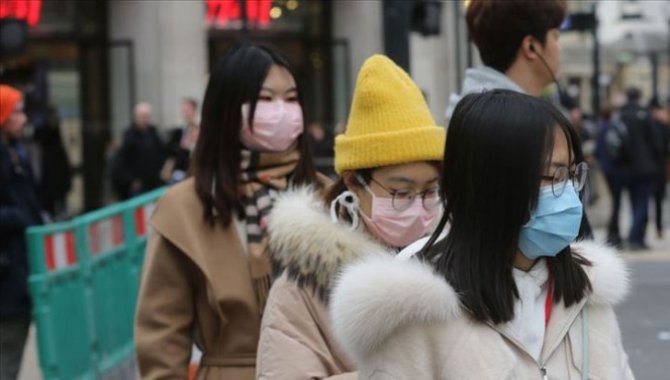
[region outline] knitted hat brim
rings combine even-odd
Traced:
[[[425,161],[442,161],[446,136],[445,129],[436,125],[388,132],[356,136],[340,135],[336,137],[335,146],[335,171],[339,174],[346,171],[381,167]]]

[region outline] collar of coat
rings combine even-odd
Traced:
[[[365,357],[379,346],[382,342],[399,328],[411,324],[427,324],[444,322],[461,316],[463,311],[455,290],[427,264],[414,260],[395,260],[387,256],[375,255],[344,270],[332,294],[330,308],[333,329],[346,351],[359,358]],[[624,261],[613,249],[594,242],[582,242],[573,244],[572,248],[591,262],[592,266],[585,268],[592,286],[592,291],[583,302],[566,309],[556,304],[555,310],[564,320],[559,323],[569,325],[584,305],[613,305],[622,301],[629,289],[629,275]]]
[[[344,221],[337,223],[333,223],[321,196],[310,187],[301,187],[290,190],[279,195],[268,218],[269,249],[276,274],[286,271],[288,278],[294,281],[301,287],[308,287],[317,294],[321,300],[327,302],[333,282],[342,267],[355,262],[371,254],[390,255],[391,251],[360,230],[352,230],[350,225]]]

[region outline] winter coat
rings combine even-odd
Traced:
[[[45,208],[55,216],[56,212],[56,203],[64,200],[71,188],[72,172],[67,153],[63,144],[58,122],[56,120],[54,123],[46,124],[36,130],[34,139],[39,142],[41,149],[41,192],[43,196],[43,203]]]
[[[166,158],[166,149],[154,126],[150,126],[143,130],[132,124],[124,134],[122,145],[116,153],[112,165],[111,174],[113,183],[119,196],[124,199],[158,188],[164,184],[160,178],[160,173]],[[139,181],[141,185],[140,189],[132,189],[133,181]]]
[[[357,379],[349,360],[345,357],[332,335],[327,309],[328,299],[335,278],[344,264],[356,262],[371,253],[385,252],[381,245],[371,239],[368,234],[359,230],[352,230],[347,223],[333,223],[321,197],[305,189],[298,189],[284,194],[277,200],[268,220],[270,247],[275,267],[282,275],[273,285],[263,319],[258,352],[257,379],[268,380]]]
[[[174,186],[159,202],[151,220],[153,230],[149,238],[142,277],[135,326],[135,336],[138,366],[143,379],[186,379],[193,343],[204,353],[197,379],[223,379],[254,380],[257,344],[260,330],[261,314],[253,286],[246,252],[234,221],[226,228],[218,221],[212,227],[204,221],[202,204],[196,194],[194,180],[188,179]]]
[[[617,170],[626,182],[641,180],[650,180],[654,178],[658,170],[658,157],[660,154],[660,147],[654,139],[651,114],[647,109],[634,104],[628,104],[620,109],[620,111],[614,116],[626,126],[625,148],[627,152],[627,159],[617,164]]]
[[[173,173],[177,170],[185,175],[189,172],[192,151],[181,146],[181,142],[187,127],[183,127],[181,128],[176,128],[170,131],[167,148],[168,148],[168,155],[170,159],[174,160],[174,166],[171,168]],[[178,183],[178,180],[173,181]]]
[[[566,308],[562,302],[554,303],[545,335],[540,362],[536,361],[519,342],[513,338],[508,323],[496,325],[475,321],[460,303],[454,289],[428,265],[417,260],[395,260],[382,256],[369,258],[345,270],[333,293],[331,312],[335,335],[358,369],[361,379],[450,379],[543,379],[543,375],[552,380],[582,379],[582,371],[588,362],[588,379],[634,379],[623,348],[620,331],[612,306],[622,300],[628,288],[628,275],[624,262],[613,250],[590,242],[574,244],[573,248],[594,264],[585,268],[594,290],[579,303]],[[588,340],[582,339],[586,330]]]
[[[503,89],[524,93],[526,93],[522,88],[503,73],[490,67],[483,66],[471,68],[466,70],[461,93],[459,94],[451,94],[445,114],[446,120],[450,120],[458,102],[464,97],[469,94],[483,92],[488,90]]]
[[[30,314],[31,304],[27,286],[28,277],[29,273],[25,232],[28,227],[41,224],[41,211],[37,188],[26,151],[19,142],[0,142],[0,317],[25,314]]]

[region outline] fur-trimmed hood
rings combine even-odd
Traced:
[[[390,256],[393,252],[376,241],[360,229],[352,230],[350,225],[343,221],[336,223],[332,222],[329,213],[320,195],[309,187],[298,187],[290,190],[279,195],[268,218],[269,249],[276,274],[286,271],[289,278],[302,287],[310,287],[322,300],[327,301],[335,278],[343,267],[370,255]]]
[[[409,324],[427,324],[444,322],[460,316],[463,312],[458,296],[453,288],[427,264],[416,260],[405,260],[379,256],[369,258],[344,270],[332,294],[331,307],[331,317],[335,334],[340,340],[344,349],[354,357],[364,357],[373,350],[398,329]],[[587,298],[588,305],[615,305],[623,300],[629,289],[629,274],[625,263],[614,249],[594,242],[581,242],[573,244],[573,249],[591,262],[593,266],[585,267],[592,286],[592,291]]]

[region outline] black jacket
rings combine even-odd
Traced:
[[[41,212],[38,191],[29,162],[28,154],[19,142],[0,142],[0,317],[30,313],[31,304],[27,286],[28,270],[27,247],[25,236],[25,232],[28,227],[41,224]]]
[[[163,185],[159,175],[166,158],[166,149],[155,128],[151,126],[143,130],[136,126],[132,125],[124,134],[123,143],[113,159],[111,171],[112,181],[117,193],[123,200],[135,195],[155,189]],[[134,192],[131,186],[134,181],[141,181],[141,188]]]
[[[190,163],[191,155],[191,151],[187,149],[181,148],[181,141],[184,134],[184,128],[174,128],[170,133],[168,146],[169,156],[175,160],[173,171],[179,170],[184,172],[188,172]]]
[[[618,164],[618,168],[625,181],[634,181],[654,178],[658,170],[658,156],[661,154],[658,142],[654,140],[654,135],[652,127],[652,120],[651,113],[646,109],[638,105],[630,103],[622,107],[619,113],[620,121],[626,126],[627,132],[625,139],[625,144],[627,152],[626,159]]]

